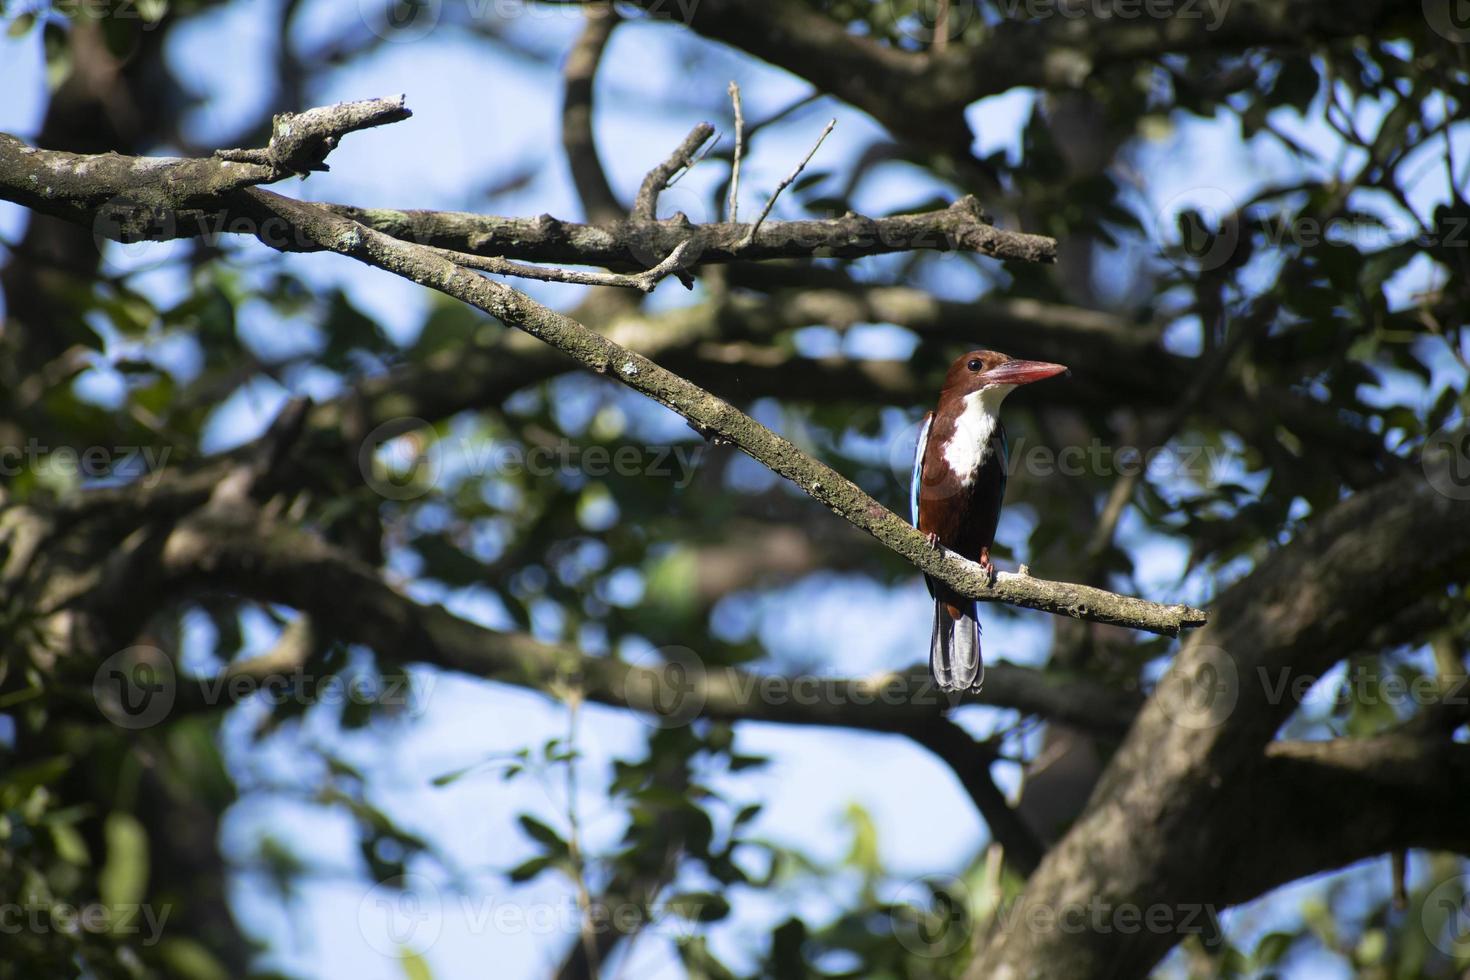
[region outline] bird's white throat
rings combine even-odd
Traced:
[[[956,429],[944,447],[943,456],[962,484],[967,487],[973,483],[981,467],[990,456],[990,443],[999,424],[999,409],[1003,399],[1017,386],[1013,385],[992,385],[966,395],[963,400],[963,408],[957,420]]]

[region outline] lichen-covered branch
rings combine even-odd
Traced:
[[[858,257],[916,250],[967,251],[1009,261],[1054,262],[1056,242],[1046,237],[996,229],[975,198],[965,196],[943,210],[873,218],[852,213],[816,219],[765,222],[747,245],[750,223],[696,223],[683,216],[664,220],[625,220],[601,224],[565,222],[549,216],[514,218],[459,212],[362,208],[334,203],[322,206],[369,227],[405,241],[491,258],[569,265],[592,265],[620,271],[642,272],[687,243],[702,264],[787,258]],[[0,134],[0,198],[90,227],[101,238],[130,242],[202,237],[212,241],[225,234],[252,234],[281,251],[313,251],[319,246],[281,233],[256,199],[236,193],[242,188],[278,180],[311,157],[300,147],[229,154],[244,159],[178,159],[76,154],[37,149],[10,135]],[[319,150],[321,140],[302,145]]]
[[[801,452],[793,444],[704,389],[509,287],[474,274],[428,250],[384,235],[319,207],[260,190],[250,190],[263,206],[319,246],[362,260],[450,295],[551,344],[599,373],[607,373],[683,415],[701,434],[735,445],[927,573],[982,601],[1005,602],[1075,618],[1170,635],[1206,622],[1205,612],[1182,605],[1165,605],[1079,585],[1044,581],[1027,575],[1003,573],[993,582],[977,564],[933,547],[913,527],[827,465]]]
[[[266,166],[276,178],[296,174],[305,175],[311,172],[329,170],[325,159],[344,134],[408,119],[412,114],[405,106],[405,95],[395,97],[357,101],[309,109],[300,113],[280,113],[273,118],[271,139],[265,148],[217,150],[215,156],[222,160]]]
[[[189,183],[225,179],[226,193],[205,192],[252,219],[250,229],[265,243],[279,249],[327,249],[364,261],[466,302],[544,341],[598,372],[607,373],[681,414],[706,437],[732,443],[929,574],[982,601],[1006,602],[1081,619],[1171,635],[1206,621],[1204,612],[1180,605],[1164,605],[1083,586],[1005,573],[993,582],[976,564],[929,546],[922,535],[843,476],[708,391],[511,288],[470,272],[412,233],[401,239],[379,231],[332,207],[295,201],[266,191],[233,183],[234,167],[270,171],[302,157],[288,152],[268,163],[223,160],[169,162],[179,172],[159,188],[136,176],[148,163],[114,156],[92,158],[38,151],[12,140],[0,144],[0,196],[8,191],[35,207],[35,191],[19,194],[37,167],[56,170],[60,191],[48,184],[39,199],[77,221],[88,217],[97,197],[124,184],[162,210],[166,224],[177,222],[174,210],[198,203]],[[981,251],[998,240],[973,199],[966,198],[941,212],[883,219],[912,249],[916,238],[945,226],[956,246]],[[316,133],[380,122],[388,111],[407,113],[400,102],[359,104],[359,109],[336,107],[303,113]],[[674,153],[648,175],[634,211],[645,211],[669,179],[710,135],[707,127],[697,127]],[[693,254],[707,256],[710,243],[686,226],[647,276],[678,272]],[[846,227],[856,236],[879,223],[852,215],[829,222],[785,222],[824,231]],[[722,246],[754,259],[775,222],[746,244],[744,226],[719,226],[743,236]],[[1033,238],[1016,257],[1048,257],[1050,240]],[[674,223],[630,220],[623,228],[663,227]],[[307,141],[313,153],[324,145],[319,138]]]

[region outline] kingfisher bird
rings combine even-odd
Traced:
[[[981,565],[993,577],[996,572],[989,556],[1006,487],[1008,451],[1005,431],[998,414],[1002,401],[1016,387],[1068,372],[1063,364],[1015,359],[993,350],[973,350],[956,359],[948,370],[936,409],[925,416],[919,436],[911,479],[912,521],[935,548],[941,546]],[[970,690],[979,677],[982,660],[977,603],[926,574],[926,585],[935,602],[931,648],[931,674],[940,689],[947,692]]]

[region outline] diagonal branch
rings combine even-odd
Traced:
[[[436,250],[386,235],[322,205],[300,202],[252,187],[230,195],[253,220],[250,228],[263,243],[280,250],[317,248],[334,251],[386,270],[465,302],[555,347],[599,373],[611,372],[619,381],[678,412],[706,437],[735,445],[928,574],[981,601],[1009,603],[1086,620],[1171,635],[1206,622],[1204,612],[1181,605],[1164,605],[1075,584],[1044,581],[1025,574],[1002,573],[994,582],[977,564],[931,547],[921,534],[840,474],[711,393],[509,287],[471,273]],[[83,158],[34,150],[10,138],[0,136],[0,193],[26,187],[16,198],[32,206],[46,205],[75,220],[89,214],[78,188],[95,198],[125,173],[136,189],[177,208],[188,205],[196,192],[182,181],[154,188],[136,178],[137,162],[115,157]],[[636,210],[655,205],[658,191],[710,135],[708,126],[696,128],[675,153],[646,178]],[[36,167],[71,168],[72,195],[30,191],[27,170]],[[685,235],[653,272],[672,271],[703,243]],[[986,228],[971,198],[940,213],[971,222],[972,229]],[[263,165],[222,161],[184,161],[206,175],[233,167]],[[333,118],[328,110],[314,110],[302,116]],[[899,222],[921,220],[918,216],[886,220]],[[365,115],[348,113],[348,118],[360,122]],[[837,223],[868,220],[850,216]],[[77,175],[87,170],[90,183]]]
[[[981,601],[1005,602],[1075,618],[1170,635],[1206,622],[1205,612],[1182,605],[1165,605],[1076,584],[1044,581],[1025,574],[1001,573],[994,582],[977,564],[932,547],[917,530],[827,465],[801,452],[791,443],[716,396],[508,286],[476,276],[427,249],[393,239],[319,207],[253,189],[247,193],[310,241],[445,293],[551,344],[599,373],[606,373],[684,416],[703,435],[735,445],[928,574]]]

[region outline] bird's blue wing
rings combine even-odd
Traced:
[[[925,417],[918,436],[911,477],[911,522],[917,528],[919,520],[919,507],[922,478],[922,467],[934,413],[930,412]]]

